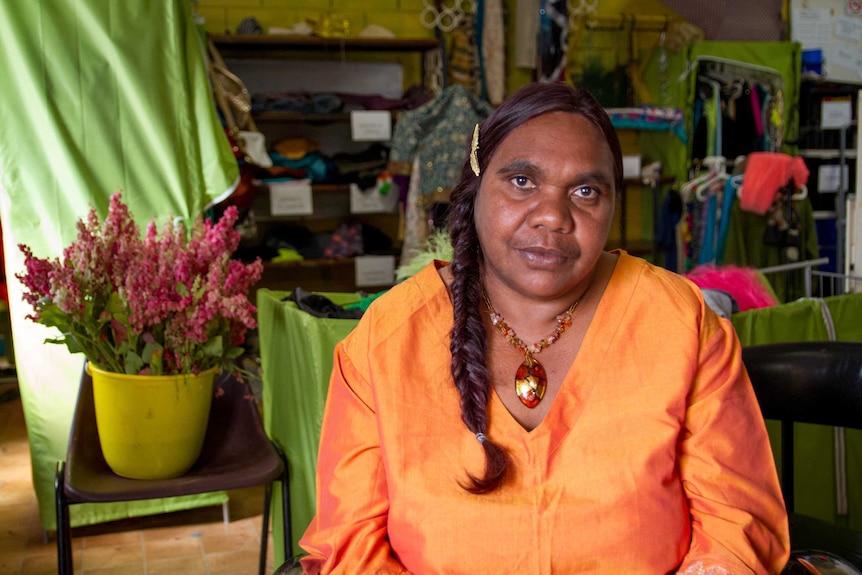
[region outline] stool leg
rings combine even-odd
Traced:
[[[56,509],[58,564],[58,574],[63,575],[72,574],[74,570],[72,557],[70,525],[68,502],[65,495],[64,488],[64,462],[60,462],[57,466],[55,474],[55,499]]]
[[[285,559],[293,556],[291,517],[289,495],[289,481],[288,468],[285,462],[282,480],[281,479],[282,501],[283,527],[283,540]]]
[[[263,517],[262,522],[261,542],[259,564],[259,575],[265,575],[266,568],[268,541],[268,534],[272,486],[272,482],[266,484],[264,499]]]

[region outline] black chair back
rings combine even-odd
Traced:
[[[743,360],[750,376],[764,417],[785,422],[799,422],[862,429],[862,342],[846,342],[824,341],[769,344],[743,348]]]

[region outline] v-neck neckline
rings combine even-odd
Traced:
[[[505,443],[521,446],[516,452],[529,459],[522,464],[540,463],[557,448],[576,425],[592,394],[599,379],[600,371],[607,363],[609,350],[618,333],[626,309],[631,299],[632,289],[637,276],[636,260],[624,253],[620,253],[614,269],[583,338],[577,360],[572,363],[544,418],[532,429],[525,429],[508,410],[496,390],[492,390],[489,399],[489,434]]]

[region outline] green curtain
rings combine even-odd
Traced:
[[[38,257],[57,257],[76,236],[75,224],[93,205],[104,218],[110,194],[119,189],[142,226],[153,217],[191,218],[235,189],[238,168],[215,111],[207,75],[204,47],[187,0],[153,0],[139,3],[116,0],[0,0],[0,54],[0,204],[17,372],[30,443],[34,482],[43,528],[54,529],[53,478],[56,462],[64,459],[83,358],[42,342],[53,333],[25,318],[28,308],[21,300],[22,287],[13,277],[23,269],[23,258],[16,245],[27,244]],[[71,508],[73,526],[224,501],[224,493],[201,497]]]

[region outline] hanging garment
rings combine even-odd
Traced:
[[[542,0],[542,9],[540,16],[539,50],[540,54],[541,66],[539,79],[546,82],[559,81],[564,81],[567,61],[568,43],[568,17],[566,0]]]
[[[655,242],[662,249],[664,257],[664,268],[675,272],[679,271],[677,249],[678,251],[677,231],[683,212],[683,208],[681,196],[677,190],[671,188],[665,197],[662,203],[658,227],[655,236]]]
[[[744,179],[740,192],[740,207],[744,210],[762,215],[766,213],[773,202],[779,189],[791,181],[798,187],[806,185],[809,175],[809,171],[802,157],[792,157],[784,153],[772,152],[756,152],[749,155],[746,165]]]
[[[475,91],[480,78],[479,67],[479,58],[475,35],[473,17],[465,15],[458,27],[452,31],[451,51],[449,55],[448,80],[450,84],[459,84]]]
[[[467,88],[457,84],[445,88],[441,95],[419,108],[402,114],[394,129],[389,164],[390,172],[400,174],[411,174],[413,156],[419,155],[422,159],[420,170],[421,180],[420,199],[427,207],[437,201],[448,201],[448,193],[457,181],[466,156],[466,147],[475,125],[482,122],[494,109]]]

